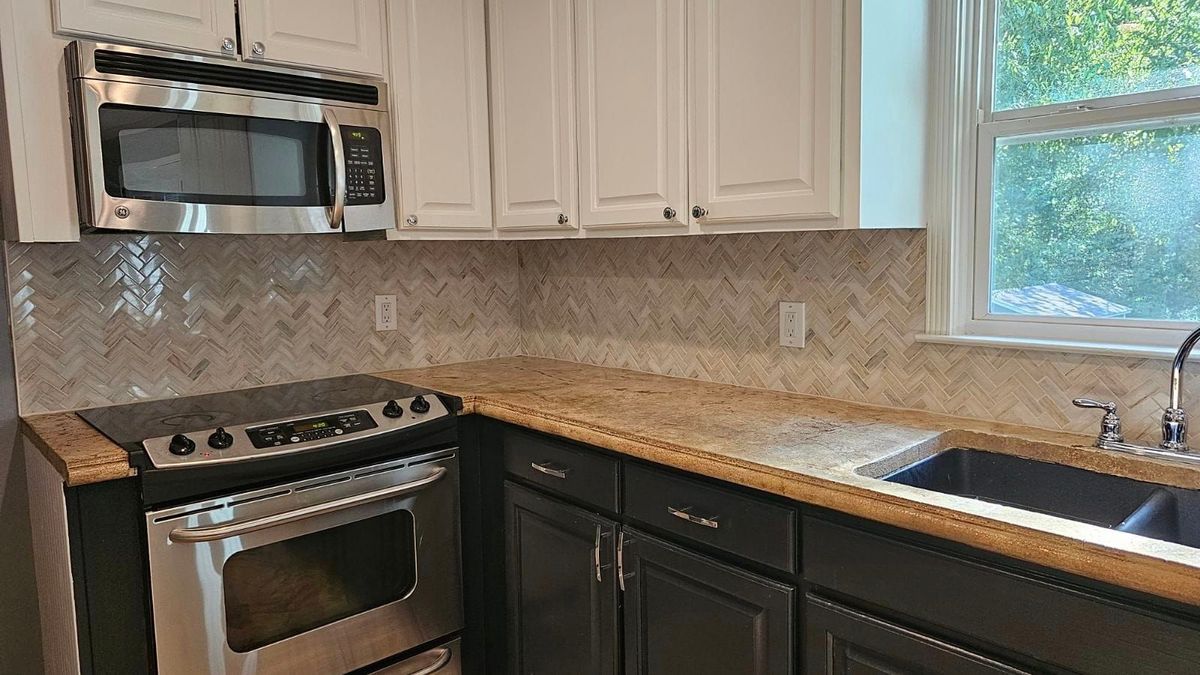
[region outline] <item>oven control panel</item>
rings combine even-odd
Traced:
[[[359,127],[341,126],[341,132],[345,157],[346,187],[346,206],[381,204],[385,201],[385,188],[383,176],[383,147],[379,130],[369,127]]]
[[[375,428],[379,426],[367,411],[363,410],[350,411],[265,426],[247,428],[246,433],[255,448],[262,448],[307,442]]]
[[[212,463],[221,463],[253,459],[273,455],[311,450],[400,430],[452,415],[439,396],[429,394],[319,413],[301,418],[267,421],[250,424],[187,432],[143,441],[142,445],[155,468],[180,468]]]

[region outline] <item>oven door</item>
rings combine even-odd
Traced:
[[[449,450],[146,514],[155,646],[159,672],[260,673],[344,673],[460,630],[463,623],[459,554],[457,458]]]
[[[395,214],[388,190],[390,147],[388,114],[384,111],[190,89],[80,78],[73,82],[77,179],[81,222],[94,228],[154,232],[244,234],[331,233],[394,229]],[[375,181],[367,191],[366,179]]]

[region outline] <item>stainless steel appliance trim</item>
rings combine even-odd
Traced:
[[[668,506],[667,510],[671,515],[689,522],[710,528],[715,529],[719,528],[718,516],[706,517],[695,516],[687,512],[692,508],[686,507],[681,508]]]
[[[365,439],[418,425],[428,421],[449,416],[449,411],[438,396],[430,394],[424,397],[430,404],[430,410],[422,414],[413,413],[408,406],[413,399],[396,399],[403,405],[404,415],[398,418],[383,416],[382,409],[386,402],[323,411],[297,417],[283,418],[224,428],[235,438],[231,446],[221,451],[207,447],[206,439],[215,429],[186,433],[197,445],[196,452],[185,456],[175,456],[168,451],[172,436],[159,437],[145,440],[143,446],[156,469],[184,468],[226,463],[312,450],[354,439]],[[309,418],[353,412],[365,409],[379,426],[372,429],[333,436],[323,439],[259,449],[252,444],[245,430]]]
[[[461,639],[457,638],[441,647],[437,647],[408,658],[401,662],[389,665],[375,671],[370,675],[431,675],[435,673],[445,673],[445,675],[458,675],[462,672],[460,663],[461,649]]]
[[[329,226],[333,229],[342,229],[346,204],[346,195],[347,185],[344,144],[339,124],[336,117],[329,108],[322,108],[323,118],[331,135],[331,144],[333,156],[335,181],[334,185],[333,204],[329,211]]]
[[[347,672],[454,633],[463,627],[458,510],[458,466],[455,452],[440,450],[200,502],[150,512],[145,515],[157,663],[160,672],[254,672],[260,675],[299,672]],[[416,585],[402,598],[243,653],[232,651],[227,641],[223,571],[226,561],[241,552],[398,511],[412,514]],[[445,476],[425,489],[317,515],[290,523],[212,541],[179,544],[170,540],[170,532],[179,527],[196,528],[223,525],[379,490],[428,476],[433,457]],[[350,475],[354,480],[336,480]]]
[[[99,114],[101,105],[112,104],[246,116],[324,124],[330,115],[337,124],[377,129],[381,139],[384,200],[381,204],[344,205],[343,230],[349,232],[396,229],[396,217],[393,198],[397,188],[392,160],[390,120],[386,111],[297,100],[251,96],[244,92],[222,92],[165,86],[154,80],[152,84],[133,85],[118,81],[78,78],[71,83],[81,103],[79,116],[74,120],[74,140],[83,145],[77,153],[77,175],[85,182],[77,188],[90,196],[90,202],[79,212],[83,225],[101,229],[159,232],[222,234],[310,234],[339,232],[331,228],[329,207],[255,206],[155,201],[110,196],[105,190]],[[129,209],[128,217],[117,217],[116,210],[121,207]],[[341,168],[344,183],[344,156]],[[340,191],[344,200],[344,185]]]
[[[256,62],[245,62],[222,57],[215,57],[110,43],[76,40],[68,45],[66,51],[67,79],[82,78],[124,83],[150,85],[192,90],[295,101],[383,111],[388,111],[388,84],[384,80],[275,66]],[[238,68],[262,72],[270,72],[330,81],[364,85],[375,87],[379,93],[379,104],[370,104],[292,95],[280,93],[219,86],[99,72],[95,65],[95,50],[129,53],[181,61],[211,64],[229,68]]]
[[[417,491],[442,479],[447,471],[444,467],[438,467],[427,476],[402,484],[276,514],[227,523],[222,525],[197,528],[175,528],[168,534],[169,539],[177,543],[188,543],[205,542],[228,538],[333,512]],[[351,479],[346,477],[329,484],[339,483]]]

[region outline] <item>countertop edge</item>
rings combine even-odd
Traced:
[[[125,478],[136,474],[136,469],[130,466],[128,453],[94,428],[74,412],[60,412],[20,416],[20,426],[22,435],[33,444],[62,477],[66,486],[71,487]],[[70,445],[69,456],[64,454],[63,447]]]

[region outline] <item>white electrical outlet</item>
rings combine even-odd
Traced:
[[[375,295],[375,331],[393,331],[397,329],[397,318],[396,295]]]
[[[779,309],[779,336],[780,346],[803,348],[805,344],[806,323],[805,318],[805,304],[796,302],[780,302]]]

